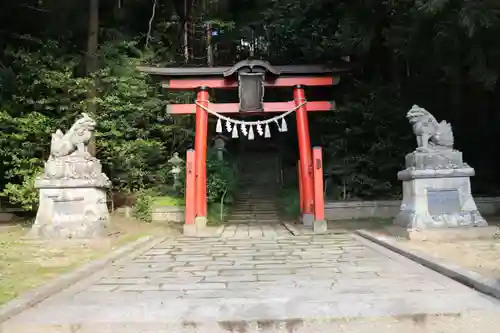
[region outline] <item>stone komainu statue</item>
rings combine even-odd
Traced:
[[[65,134],[59,129],[52,136],[50,157],[45,163],[44,172],[35,181],[35,186],[39,191],[39,204],[36,219],[29,236],[43,238],[85,238],[102,237],[107,235],[107,223],[109,219],[109,214],[107,204],[107,189],[111,184],[110,180],[102,171],[102,165],[97,158],[89,154],[87,146],[97,123],[88,115],[83,113]]]
[[[452,129],[450,124],[444,120],[439,123],[431,113],[424,109],[416,105],[414,105],[406,115],[407,118],[412,125],[413,131],[417,138],[417,151],[448,150],[453,150],[454,140]]]
[[[81,155],[88,155],[88,148],[87,146],[91,138],[93,132],[96,126],[96,122],[86,113],[82,113],[82,117],[75,122],[65,134],[59,129],[52,136],[50,153],[52,157],[61,157],[70,155],[74,153]]]

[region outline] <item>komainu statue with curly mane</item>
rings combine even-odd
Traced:
[[[394,221],[395,225],[403,228],[410,239],[414,237],[426,237],[438,229],[445,230],[456,227],[453,238],[463,232],[466,238],[468,230],[474,227],[474,232],[478,232],[476,227],[485,227],[489,225],[479,212],[471,192],[470,177],[475,175],[474,169],[464,162],[462,152],[454,148],[454,138],[451,126],[447,121],[438,122],[434,116],[426,110],[414,104],[406,116],[413,128],[413,131],[417,138],[418,148],[405,156],[405,169],[398,172],[397,176],[402,182],[403,187],[402,191],[403,197],[399,212]],[[488,229],[482,229],[481,236],[492,231]],[[445,239],[442,232],[439,239]]]
[[[417,138],[417,151],[448,150],[453,150],[454,139],[451,125],[445,121],[438,122],[432,114],[423,108],[416,105],[414,105],[407,114],[407,118],[412,125],[413,131]]]
[[[88,152],[88,144],[96,127],[96,123],[88,114],[83,113],[65,134],[59,129],[52,136],[49,159],[45,162],[44,172],[35,180],[35,186],[39,191],[39,205],[35,222],[28,236],[38,238],[58,238],[69,239],[102,237],[107,235],[107,225],[109,218],[107,203],[107,189],[111,184],[109,179],[102,171],[102,166],[99,160]]]
[[[75,153],[79,155],[88,155],[88,151],[87,146],[97,123],[86,113],[82,113],[82,117],[76,121],[70,129],[64,134],[59,128],[52,136],[50,154],[54,157],[61,157],[70,155]]]

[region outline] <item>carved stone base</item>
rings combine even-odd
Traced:
[[[87,187],[92,185],[96,187],[107,187],[111,184],[108,178],[102,171],[102,167],[100,161],[87,153],[81,154],[75,152],[74,154],[56,158],[51,157],[45,164],[44,173],[37,181],[37,187],[41,188],[46,187],[63,187],[67,186],[74,187]]]
[[[406,168],[411,169],[411,168],[420,170],[425,169],[455,169],[459,168],[468,167],[468,165],[464,164],[463,159],[462,152],[455,150],[443,150],[445,151],[429,152],[425,152],[415,151],[411,153],[406,155],[405,160]]]
[[[395,224],[408,229],[434,229],[460,227],[475,227],[488,225],[477,209],[475,202],[471,194],[470,181],[470,176],[474,175],[474,170],[469,167],[458,169],[426,169],[420,170],[411,168],[398,173],[398,178],[403,181],[403,199],[400,211],[395,220]]]
[[[74,183],[71,179],[64,182],[59,180],[58,187],[41,187],[39,196],[40,200],[36,220],[28,236],[31,237],[52,239],[59,238],[65,239],[74,238],[93,238],[106,236],[109,216],[106,200],[106,192],[105,188],[95,187],[91,185],[87,187],[74,187]]]

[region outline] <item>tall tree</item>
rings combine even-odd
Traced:
[[[181,35],[181,42],[184,60],[185,63],[188,63],[190,59],[189,42],[189,28],[192,9],[194,5],[195,0],[173,0],[174,7],[180,19]]]
[[[87,47],[85,61],[86,72],[88,76],[92,76],[98,68],[97,54],[98,50],[99,22],[99,0],[89,0],[89,11],[88,32]],[[89,100],[88,107],[90,113],[95,114],[97,110],[97,105],[94,100],[97,96],[96,90],[95,83],[94,81],[89,92]],[[95,157],[96,152],[96,144],[95,137],[92,137],[89,146],[89,153]]]

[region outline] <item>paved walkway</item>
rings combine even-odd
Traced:
[[[257,238],[274,239],[288,236],[292,236],[292,234],[283,224],[279,223],[247,223],[243,224],[234,224],[226,225],[223,230],[221,234],[222,238],[250,239]]]
[[[180,238],[161,242],[144,252],[135,254],[126,262],[118,262],[108,269],[50,298],[6,323],[2,332],[24,333],[81,332],[89,333],[168,332],[357,332],[496,332],[500,321],[500,302],[488,297],[356,236],[342,235],[308,236],[249,239],[220,238],[214,239]]]

